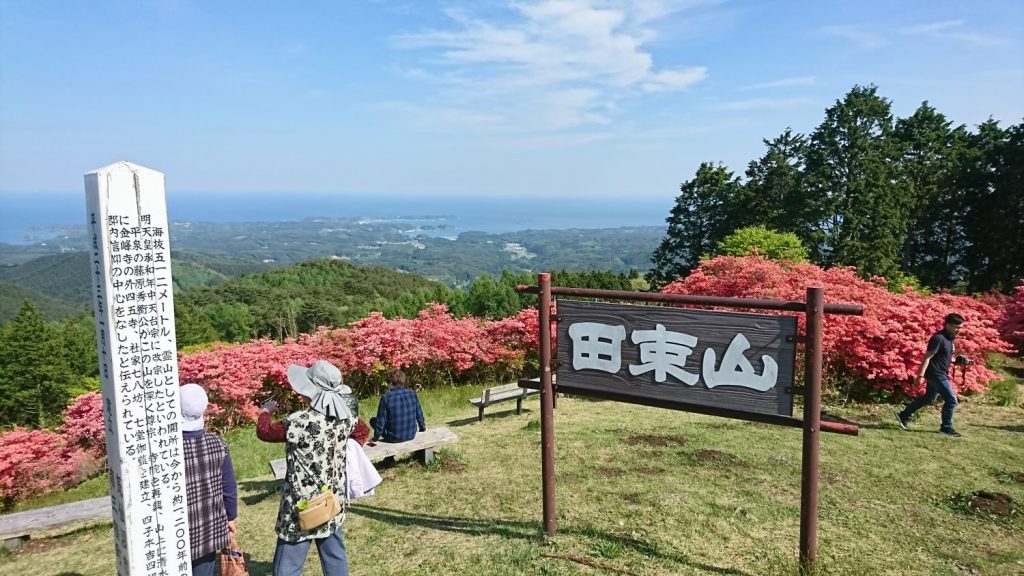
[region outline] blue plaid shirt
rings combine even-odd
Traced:
[[[371,419],[370,423],[374,430],[373,442],[382,439],[386,442],[403,442],[415,438],[417,427],[421,432],[426,430],[425,420],[417,395],[413,390],[401,386],[390,390],[381,397],[376,417]]]

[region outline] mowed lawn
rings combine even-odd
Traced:
[[[558,534],[548,542],[542,539],[539,404],[534,397],[521,415],[514,415],[514,402],[492,407],[484,423],[476,423],[476,410],[464,401],[480,392],[477,386],[422,393],[429,425],[448,425],[459,437],[429,469],[407,460],[382,473],[386,480],[374,496],[351,506],[344,528],[351,570],[354,575],[464,574],[475,575],[552,574],[678,574],[751,575],[796,573],[799,527],[801,430],[579,398],[560,398],[555,415]],[[938,407],[923,409],[910,432],[896,428],[890,405],[828,406],[826,410],[864,423],[860,437],[822,435],[818,555],[821,573],[837,575],[1024,575],[1024,409],[994,405],[986,395],[964,400],[956,416],[963,439],[938,436]],[[281,448],[256,441],[252,429],[233,432],[231,442],[240,480],[240,536],[253,576],[270,574],[279,484],[271,480],[266,459],[282,454]],[[0,556],[0,575],[104,576],[115,573],[110,524],[34,540],[20,550]],[[1016,512],[1005,517],[976,513],[960,497],[981,490],[1009,495],[1017,504]],[[314,550],[303,574],[321,574]],[[362,412],[371,415],[374,408],[368,401]]]

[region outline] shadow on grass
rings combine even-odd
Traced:
[[[1024,433],[1024,425],[1007,425],[997,426],[987,425],[983,425],[984,427],[992,429],[1007,431],[1011,432]]]
[[[250,506],[261,503],[269,498],[276,498],[280,497],[280,489],[282,481],[278,480],[248,480],[239,482],[240,491],[251,491],[256,493],[240,497],[245,504]]]
[[[246,567],[250,576],[272,576],[273,568],[272,562],[267,562],[253,561],[250,556],[246,553]],[[307,556],[307,562],[310,560]]]
[[[1024,380],[1024,364],[1018,365],[1006,364],[1001,367],[1011,376],[1018,379]]]
[[[541,527],[539,522],[529,522],[440,516],[394,509],[371,507],[363,505],[352,505],[349,509],[350,513],[381,522],[398,526],[415,526],[476,536],[494,535],[509,539],[536,540],[541,537]]]
[[[910,429],[901,429],[897,423],[894,413],[899,409],[894,406],[892,410],[889,410],[887,416],[872,422],[851,422],[859,425],[860,428],[874,430],[893,431],[901,433],[929,433],[934,434],[938,432],[938,425],[937,421],[933,424],[929,423],[919,415],[915,415],[909,423]],[[837,421],[844,421],[841,418]],[[825,420],[824,413],[822,419]]]
[[[499,412],[485,412],[484,416],[485,420],[492,419],[500,419],[517,416],[514,406],[510,409]],[[459,419],[446,422],[446,425],[452,427],[458,427],[478,423],[478,417],[474,416],[474,417]],[[524,407],[521,415],[526,415],[532,413],[533,411]]]
[[[849,419],[839,415],[830,413],[826,411],[821,411],[820,416],[820,420],[822,421],[838,423],[850,425],[856,425],[860,427],[864,426],[863,422]]]
[[[885,421],[876,423],[861,423],[859,427],[862,429],[889,431],[898,432],[902,434],[913,433],[922,433],[937,434],[939,425],[935,424],[934,427],[918,424],[911,423],[911,428],[906,430],[900,429],[895,421],[891,424]]]
[[[352,505],[349,509],[350,513],[397,526],[415,526],[475,536],[499,536],[504,538],[536,542],[543,539],[543,530],[540,522],[534,522],[442,516],[400,510],[359,505]],[[736,569],[718,567],[694,561],[682,555],[660,550],[657,545],[626,535],[621,535],[604,531],[591,527],[584,528],[562,528],[559,533],[609,543],[614,543],[633,550],[643,555],[684,565],[711,573],[733,576],[751,576],[750,574]]]

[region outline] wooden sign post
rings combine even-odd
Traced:
[[[518,286],[517,291],[539,294],[539,350],[541,377],[538,381],[520,380],[520,387],[541,389],[541,429],[543,508],[545,534],[555,535],[555,478],[553,401],[555,392],[803,428],[800,536],[799,543],[801,574],[814,572],[816,545],[819,436],[821,431],[857,435],[857,425],[820,421],[820,394],[822,363],[822,320],[824,313],[862,315],[863,306],[824,303],[824,288],[808,287],[806,302],[682,295],[551,287],[549,274],[539,274],[537,286]],[[552,363],[550,306],[554,295],[732,308],[798,312],[806,315],[806,334],[798,335],[796,317],[786,316],[560,300],[558,304],[556,362]],[[805,386],[793,386],[797,343],[805,344]],[[804,419],[792,417],[793,394],[804,396]],[[552,382],[552,364],[558,364],[557,387]]]
[[[92,284],[101,381],[118,576],[191,576],[191,568],[183,444],[182,440],[170,256],[163,174],[125,161],[85,174],[88,232],[91,237]]]

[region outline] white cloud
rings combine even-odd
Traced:
[[[836,37],[851,41],[858,47],[864,49],[872,49],[881,47],[888,44],[888,40],[880,34],[861,26],[845,25],[832,25],[821,28],[819,31],[823,35]]]
[[[1008,39],[996,36],[982,34],[963,29],[964,20],[947,20],[920,24],[904,28],[901,32],[906,35],[919,36],[956,41],[975,47],[986,47],[1003,46],[1011,44]]]
[[[643,87],[646,91],[657,92],[675,90],[683,90],[694,84],[704,80],[707,76],[707,67],[693,67],[686,68],[666,70],[655,73],[650,79],[644,82]]]
[[[806,107],[816,105],[817,101],[811,98],[799,97],[792,98],[756,98],[741,100],[722,102],[709,105],[707,109],[718,111],[739,111],[762,110],[779,110]]]
[[[815,84],[816,80],[815,76],[803,76],[799,77],[792,77],[749,85],[741,88],[741,90],[746,91],[761,90],[799,86],[807,86]]]
[[[507,0],[502,6],[502,16],[482,16],[463,8],[447,8],[449,26],[404,34],[392,38],[396,47],[425,53],[416,66],[418,71],[429,70],[441,91],[438,97],[449,103],[455,101],[464,106],[490,110],[502,110],[510,125],[529,129],[556,130],[611,122],[617,101],[654,92],[682,91],[708,77],[706,67],[686,65],[657,66],[648,45],[658,37],[653,23],[669,15],[708,2],[652,0],[542,0],[527,2]]]

